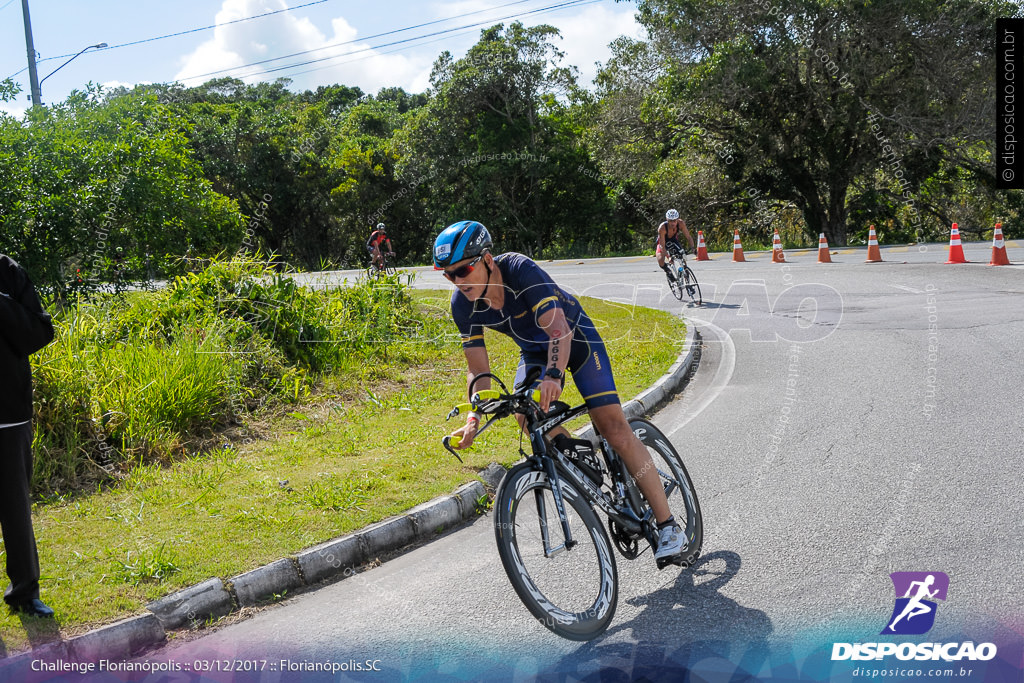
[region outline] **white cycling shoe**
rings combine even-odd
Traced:
[[[680,554],[686,545],[687,540],[681,527],[676,524],[660,529],[658,547],[654,556],[656,560],[659,560],[676,556]]]

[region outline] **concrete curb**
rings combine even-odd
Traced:
[[[177,592],[147,605],[147,612],[105,626],[68,640],[50,644],[0,661],[0,671],[10,673],[26,666],[33,659],[58,660],[70,656],[79,661],[125,658],[166,641],[166,631],[199,624],[208,619],[222,617],[241,607],[254,606],[277,595],[340,575],[346,578],[358,566],[383,554],[396,550],[474,517],[477,513],[477,502],[488,494],[483,483],[477,479],[461,486],[453,493],[417,506],[404,514],[372,525],[355,533],[334,539],[226,580],[215,578]],[[628,418],[642,415],[667,399],[681,384],[696,357],[696,331],[692,324],[687,329],[684,350],[667,372],[653,385],[622,407]],[[506,469],[492,462],[480,475],[491,488],[497,487]],[[589,438],[593,430],[589,427],[580,432],[581,438]]]
[[[196,625],[203,619],[211,617],[216,618],[230,613],[234,607],[232,597],[221,579],[213,578],[206,581],[163,598],[147,605],[147,609],[156,615],[165,629],[176,629],[189,624]]]

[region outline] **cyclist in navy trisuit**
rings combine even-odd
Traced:
[[[691,235],[686,226],[685,222],[679,218],[679,212],[675,209],[671,209],[666,212],[666,221],[660,224],[655,245],[658,264],[666,273],[671,281],[672,276],[665,262],[667,251],[667,242],[671,241],[683,251],[682,245],[679,239],[679,233],[682,232],[686,239],[691,253],[694,248],[694,243]]]
[[[569,370],[586,403],[594,425],[620,455],[655,514],[660,531],[656,559],[679,555],[687,540],[671,514],[660,478],[644,445],[636,438],[622,410],[604,343],[579,301],[556,285],[547,273],[525,255],[513,252],[492,256],[492,239],[486,228],[476,221],[461,221],[446,228],[435,240],[433,263],[456,286],[451,298],[451,313],[460,333],[468,368],[468,381],[490,369],[484,338],[485,327],[509,335],[522,350],[515,383],[519,385],[533,366],[545,369],[539,383],[541,410],[546,410],[562,394],[565,370]],[[472,443],[479,428],[479,415],[469,414],[465,425],[454,432],[453,445],[464,449]],[[484,377],[473,390],[490,387],[489,379]]]

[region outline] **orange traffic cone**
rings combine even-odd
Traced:
[[[776,229],[773,235],[772,262],[775,263],[786,263],[784,253],[782,249],[781,240]]]
[[[997,223],[994,230],[991,260],[989,265],[1010,265],[1004,241],[1001,224]]]
[[[707,261],[711,260],[708,254],[702,230],[698,230],[698,238],[696,252],[696,261]]]
[[[868,247],[866,262],[881,262],[882,260],[876,234],[875,228],[872,224],[869,228]]]
[[[740,240],[738,229],[734,229],[733,262],[745,262],[742,246]]]
[[[963,250],[957,223],[953,223],[951,229],[951,233],[948,259],[945,263],[967,263]]]
[[[818,263],[832,263],[830,256],[828,243],[823,232],[819,236],[819,242]]]
[[[831,263],[831,256],[828,255],[828,242],[825,238],[825,233],[821,231],[818,235],[818,263]]]

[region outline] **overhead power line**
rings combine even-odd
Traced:
[[[374,54],[369,54],[358,57],[333,64],[326,65],[288,74],[288,76],[297,76],[322,70],[371,58],[376,56],[396,53],[415,46],[406,46],[404,47],[384,51]],[[464,31],[424,41],[415,45],[417,47],[434,43],[454,37],[474,33],[473,29],[469,29]],[[602,2],[605,0],[578,0],[572,6],[583,6]],[[366,49],[338,55],[337,58],[346,57],[377,48],[366,48]],[[557,7],[554,9],[538,10],[538,12],[555,11],[563,7]],[[282,69],[293,67],[281,67]]]
[[[328,2],[332,0],[316,0],[304,4],[251,16],[224,22],[217,24],[190,29],[173,33],[109,46],[99,51],[106,51],[186,35],[229,25],[253,20]],[[72,53],[38,59],[36,63],[72,56]],[[12,78],[24,72],[27,67],[7,77]],[[5,5],[0,6],[1,10],[15,0],[9,0]]]
[[[243,65],[223,69],[187,77],[179,80],[191,80],[239,69],[246,68],[324,50],[404,32],[477,14],[524,3],[533,0],[515,0],[515,1],[489,8],[465,13],[402,28],[395,29],[372,35],[342,42],[271,58]]]
[[[602,0],[570,0],[556,4],[473,23],[450,28],[404,39],[368,47],[338,55],[334,55],[298,62],[269,69],[260,69],[235,76],[241,78],[266,73],[271,73],[334,59],[338,59],[363,52],[406,43],[431,37],[444,35],[506,20],[569,7],[590,4]],[[412,27],[390,31],[361,38],[285,55],[178,79],[180,81],[191,81],[225,73],[258,66],[279,60],[361,42],[437,23],[438,20]],[[442,21],[463,17],[489,10],[478,11],[455,16]],[[490,10],[517,4],[521,4],[522,0],[497,7]]]
[[[311,6],[325,3],[332,0],[316,0],[304,4],[251,16],[228,21],[212,25],[190,29],[169,34],[112,45],[104,49],[111,50],[156,41],[181,36],[225,26],[249,21],[269,16],[292,11]],[[55,59],[69,55],[63,55],[46,58],[49,59]]]
[[[347,59],[322,67],[316,67],[288,75],[290,76],[300,76],[327,69],[331,69],[354,62],[384,54],[393,54],[413,46],[406,47],[399,47],[392,50],[385,50],[376,54],[367,54],[351,59]],[[472,29],[451,35],[424,41],[414,46],[428,45],[459,36],[464,36],[473,33]],[[580,0],[579,4],[572,5],[581,7],[585,5],[592,5],[605,0]],[[356,52],[347,52],[337,56],[341,57],[346,57]],[[546,11],[557,11],[556,9]]]

